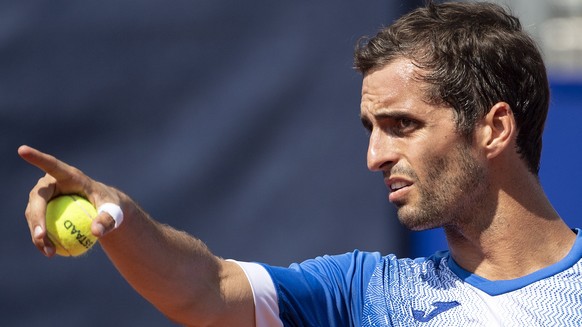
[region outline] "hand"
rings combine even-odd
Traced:
[[[46,231],[45,216],[47,204],[54,197],[66,194],[77,194],[86,198],[96,207],[107,202],[121,205],[121,194],[115,189],[95,181],[87,176],[81,171],[49,155],[24,145],[18,149],[18,154],[25,160],[45,172],[45,176],[40,179],[29,194],[29,199],[25,214],[31,234],[33,244],[48,257],[52,257],[55,253],[55,247],[48,237]],[[94,219],[90,230],[95,236],[100,237],[113,230],[115,222],[109,214],[102,212]]]

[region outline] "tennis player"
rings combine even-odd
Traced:
[[[360,251],[336,255],[326,255],[285,267],[277,267],[266,264],[224,260],[212,254],[200,239],[156,222],[123,192],[98,182],[52,156],[26,146],[19,147],[20,156],[46,173],[31,191],[26,213],[34,245],[48,257],[56,253],[47,236],[44,218],[47,201],[60,194],[77,193],[87,197],[96,207],[106,206],[93,223],[92,230],[117,269],[136,290],[172,320],[192,326],[582,326],[582,238],[580,230],[568,227],[551,205],[538,179],[543,129],[550,99],[546,70],[537,46],[523,30],[518,19],[497,5],[486,3],[430,3],[405,15],[373,37],[359,42],[355,54],[355,67],[363,74],[361,120],[369,132],[368,167],[381,174],[389,193],[388,200],[396,206],[400,222],[412,230],[444,228],[450,250],[413,259]]]

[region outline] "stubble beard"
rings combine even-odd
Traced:
[[[398,209],[398,216],[401,223],[406,227],[415,231],[431,229],[451,225],[459,225],[466,219],[471,219],[470,215],[479,211],[484,202],[489,185],[486,176],[485,169],[476,159],[471,156],[469,146],[465,144],[456,146],[454,154],[446,157],[435,156],[429,157],[424,161],[427,168],[427,176],[423,181],[419,181],[414,172],[410,172],[415,179],[415,186],[418,192],[418,203],[414,204],[395,203]]]

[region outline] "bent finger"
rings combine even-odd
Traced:
[[[54,244],[50,240],[47,233],[45,219],[46,205],[54,192],[54,184],[51,183],[52,177],[47,175],[39,180],[39,182],[31,192],[27,206],[25,210],[25,215],[30,231],[33,244],[44,254],[49,257],[53,256],[55,252]]]
[[[93,235],[99,238],[105,235],[115,229],[115,221],[111,215],[108,212],[104,211],[98,214],[94,219],[91,226],[91,231]]]

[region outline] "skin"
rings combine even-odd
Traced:
[[[389,200],[396,205],[400,221],[409,228],[417,230],[439,227],[444,228],[453,259],[465,269],[490,280],[499,280],[518,278],[555,263],[566,255],[574,243],[575,235],[554,210],[539,184],[537,177],[531,174],[516,150],[517,127],[510,106],[504,102],[496,103],[476,126],[470,142],[456,132],[452,108],[432,105],[422,100],[423,84],[417,78],[421,73],[409,59],[400,58],[367,74],[364,78],[362,91],[361,118],[370,135],[367,159],[369,169],[382,173],[389,192]]]
[[[396,205],[400,222],[412,230],[422,230],[455,223],[463,218],[463,212],[479,204],[486,192],[487,182],[483,166],[474,158],[469,144],[456,133],[452,109],[432,106],[423,101],[418,95],[421,91],[418,84],[414,79],[414,64],[405,63],[396,66],[396,74],[388,80],[384,80],[385,70],[373,72],[364,78],[361,116],[363,124],[371,132],[368,153],[368,166],[370,170],[383,172],[388,189],[393,185],[398,188],[390,193],[389,200]]]
[[[254,326],[254,305],[252,291],[244,272],[236,263],[225,261],[213,255],[201,241],[185,233],[158,223],[149,217],[138,205],[122,192],[93,180],[77,169],[47,154],[26,146],[21,146],[18,150],[19,155],[25,160],[46,173],[31,191],[25,214],[31,233],[32,241],[38,249],[48,257],[52,257],[55,253],[54,246],[47,237],[44,219],[47,201],[59,195],[75,193],[85,196],[97,207],[106,202],[119,204],[124,212],[124,222],[113,231],[114,221],[107,213],[103,213],[94,219],[91,232],[100,238],[100,244],[118,270],[135,289],[170,319],[185,326]]]
[[[388,199],[397,206],[399,218],[406,226],[418,230],[437,227],[444,227],[453,259],[465,269],[490,280],[510,279],[520,277],[555,263],[566,255],[574,243],[575,235],[555,212],[539,184],[537,177],[531,174],[515,149],[516,125],[511,109],[507,103],[497,102],[477,125],[470,142],[456,134],[452,109],[428,104],[422,100],[423,85],[414,78],[420,73],[408,59],[400,58],[364,76],[362,91],[361,120],[370,133],[367,161],[370,170],[381,172],[388,188],[398,186],[398,190],[390,192]],[[57,195],[75,193],[85,196],[97,207],[106,202],[120,204],[126,218],[120,227],[113,229],[113,219],[103,212],[93,221],[92,232],[100,238],[100,244],[120,272],[137,291],[171,319],[181,324],[191,326],[254,326],[254,308],[252,291],[243,271],[237,265],[214,256],[200,240],[155,221],[124,193],[90,178],[77,169],[47,154],[24,145],[17,150],[22,158],[46,173],[32,190],[25,213],[34,245],[49,258],[56,253],[46,234],[44,217],[47,202]]]

